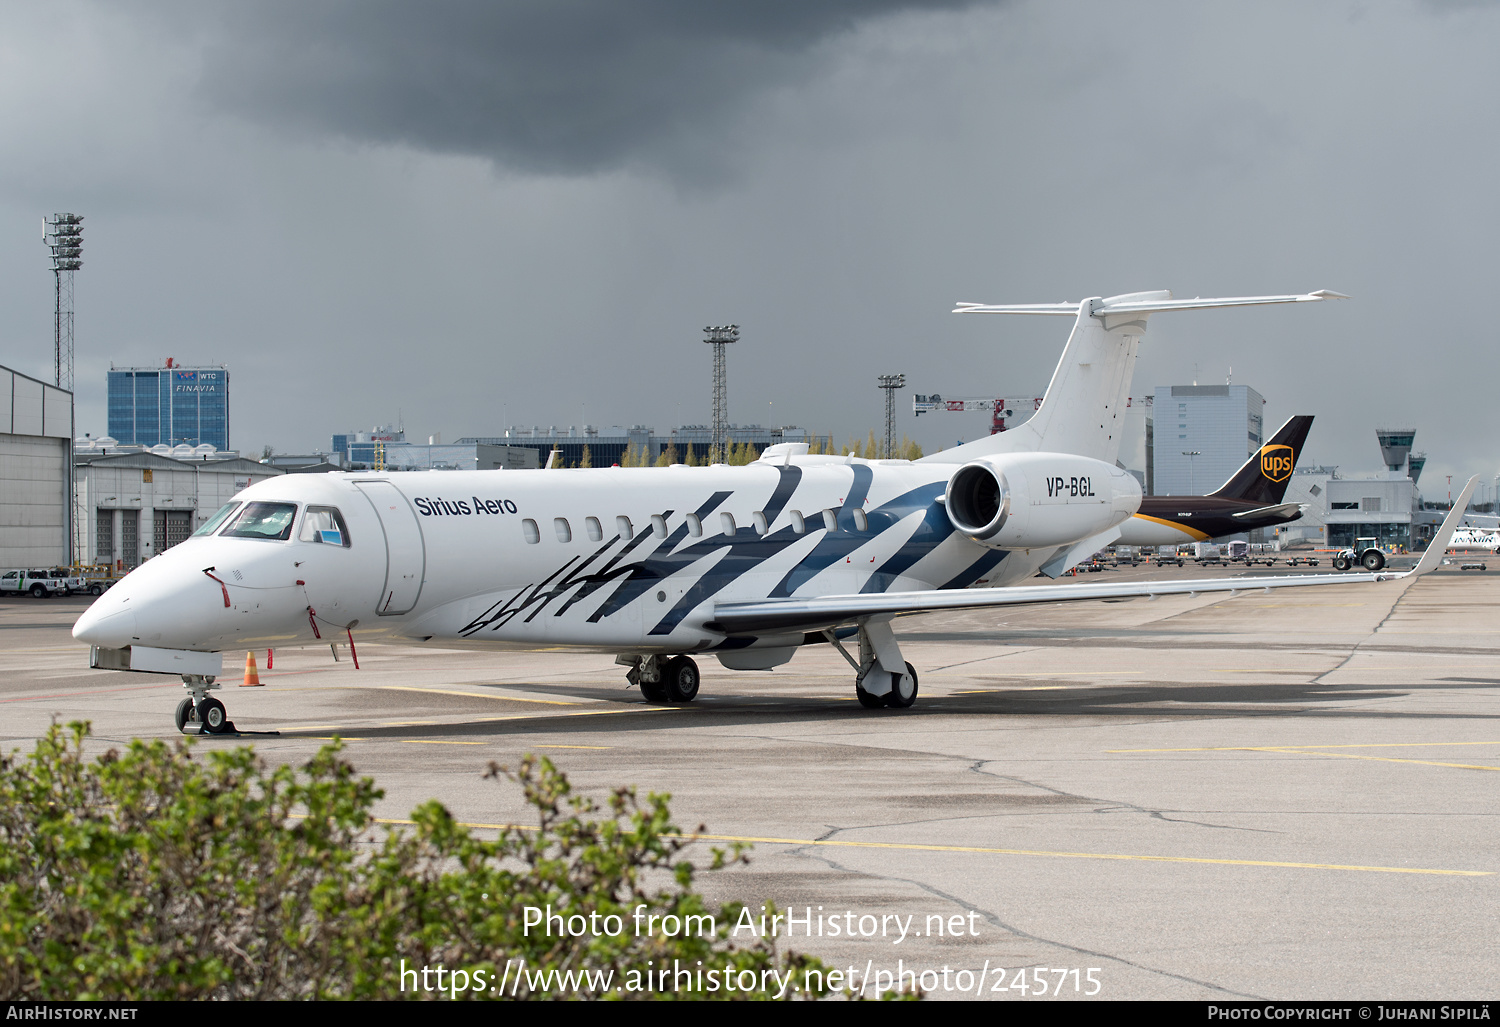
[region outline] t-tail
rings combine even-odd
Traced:
[[[1210,495],[1217,498],[1240,500],[1269,506],[1281,503],[1314,418],[1310,415],[1296,415],[1289,419],[1266,444],[1250,457],[1226,483]]]
[[[1105,298],[1091,298],[1075,303],[1015,305],[958,304],[955,313],[1037,314],[1074,317],[1074,326],[1040,408],[1031,419],[1014,429],[925,457],[928,462],[960,463],[996,453],[1041,451],[1077,454],[1113,463],[1117,460],[1139,342],[1151,314],[1168,311],[1318,301],[1347,296],[1322,290],[1302,295],[1268,296],[1174,300],[1168,291],[1135,293]]]

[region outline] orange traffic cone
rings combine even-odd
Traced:
[[[245,665],[244,678],[241,683],[241,687],[258,687],[263,685],[259,679],[257,666],[253,652],[247,652],[247,656]]]

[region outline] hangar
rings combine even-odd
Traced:
[[[68,474],[73,423],[73,396],[69,391],[0,366],[0,567],[35,567],[69,564]]]

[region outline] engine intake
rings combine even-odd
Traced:
[[[946,505],[951,522],[957,530],[981,542],[988,540],[1003,529],[1010,513],[1011,494],[1003,473],[985,464],[975,463],[962,466],[950,481],[947,492]]]
[[[1002,454],[981,458],[960,467],[949,480],[945,500],[947,516],[955,530],[988,549],[1031,550],[1068,545],[1091,538],[1128,519],[1139,507],[1141,492],[1137,479],[1121,469],[1096,459],[1069,454],[1039,452]]]

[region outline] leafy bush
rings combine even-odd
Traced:
[[[492,764],[487,777],[517,783],[540,821],[534,829],[507,828],[493,841],[477,838],[436,801],[414,810],[411,828],[382,829],[370,813],[382,792],[340,757],[338,743],[323,748],[303,768],[268,767],[248,748],[215,751],[198,759],[187,742],[137,741],[90,762],[82,753],[87,724],[50,729],[29,757],[0,757],[0,999],[401,998],[421,997],[772,998],[790,973],[801,988],[805,971],[825,968],[814,958],[776,950],[774,939],[738,946],[728,936],[740,907],[711,910],[693,889],[694,867],[680,855],[689,842],[671,822],[666,796],[617,789],[604,807],[571,792],[568,780],[548,761],[527,756],[514,774]],[[637,932],[637,915],[680,926],[686,917],[714,916],[713,929],[703,933]],[[713,870],[744,860],[742,849],[713,850]],[[687,970],[661,989],[644,971]],[[581,934],[557,929],[575,914],[593,921]],[[540,908],[564,918],[543,932]],[[786,989],[787,997],[812,997],[807,990]]]

